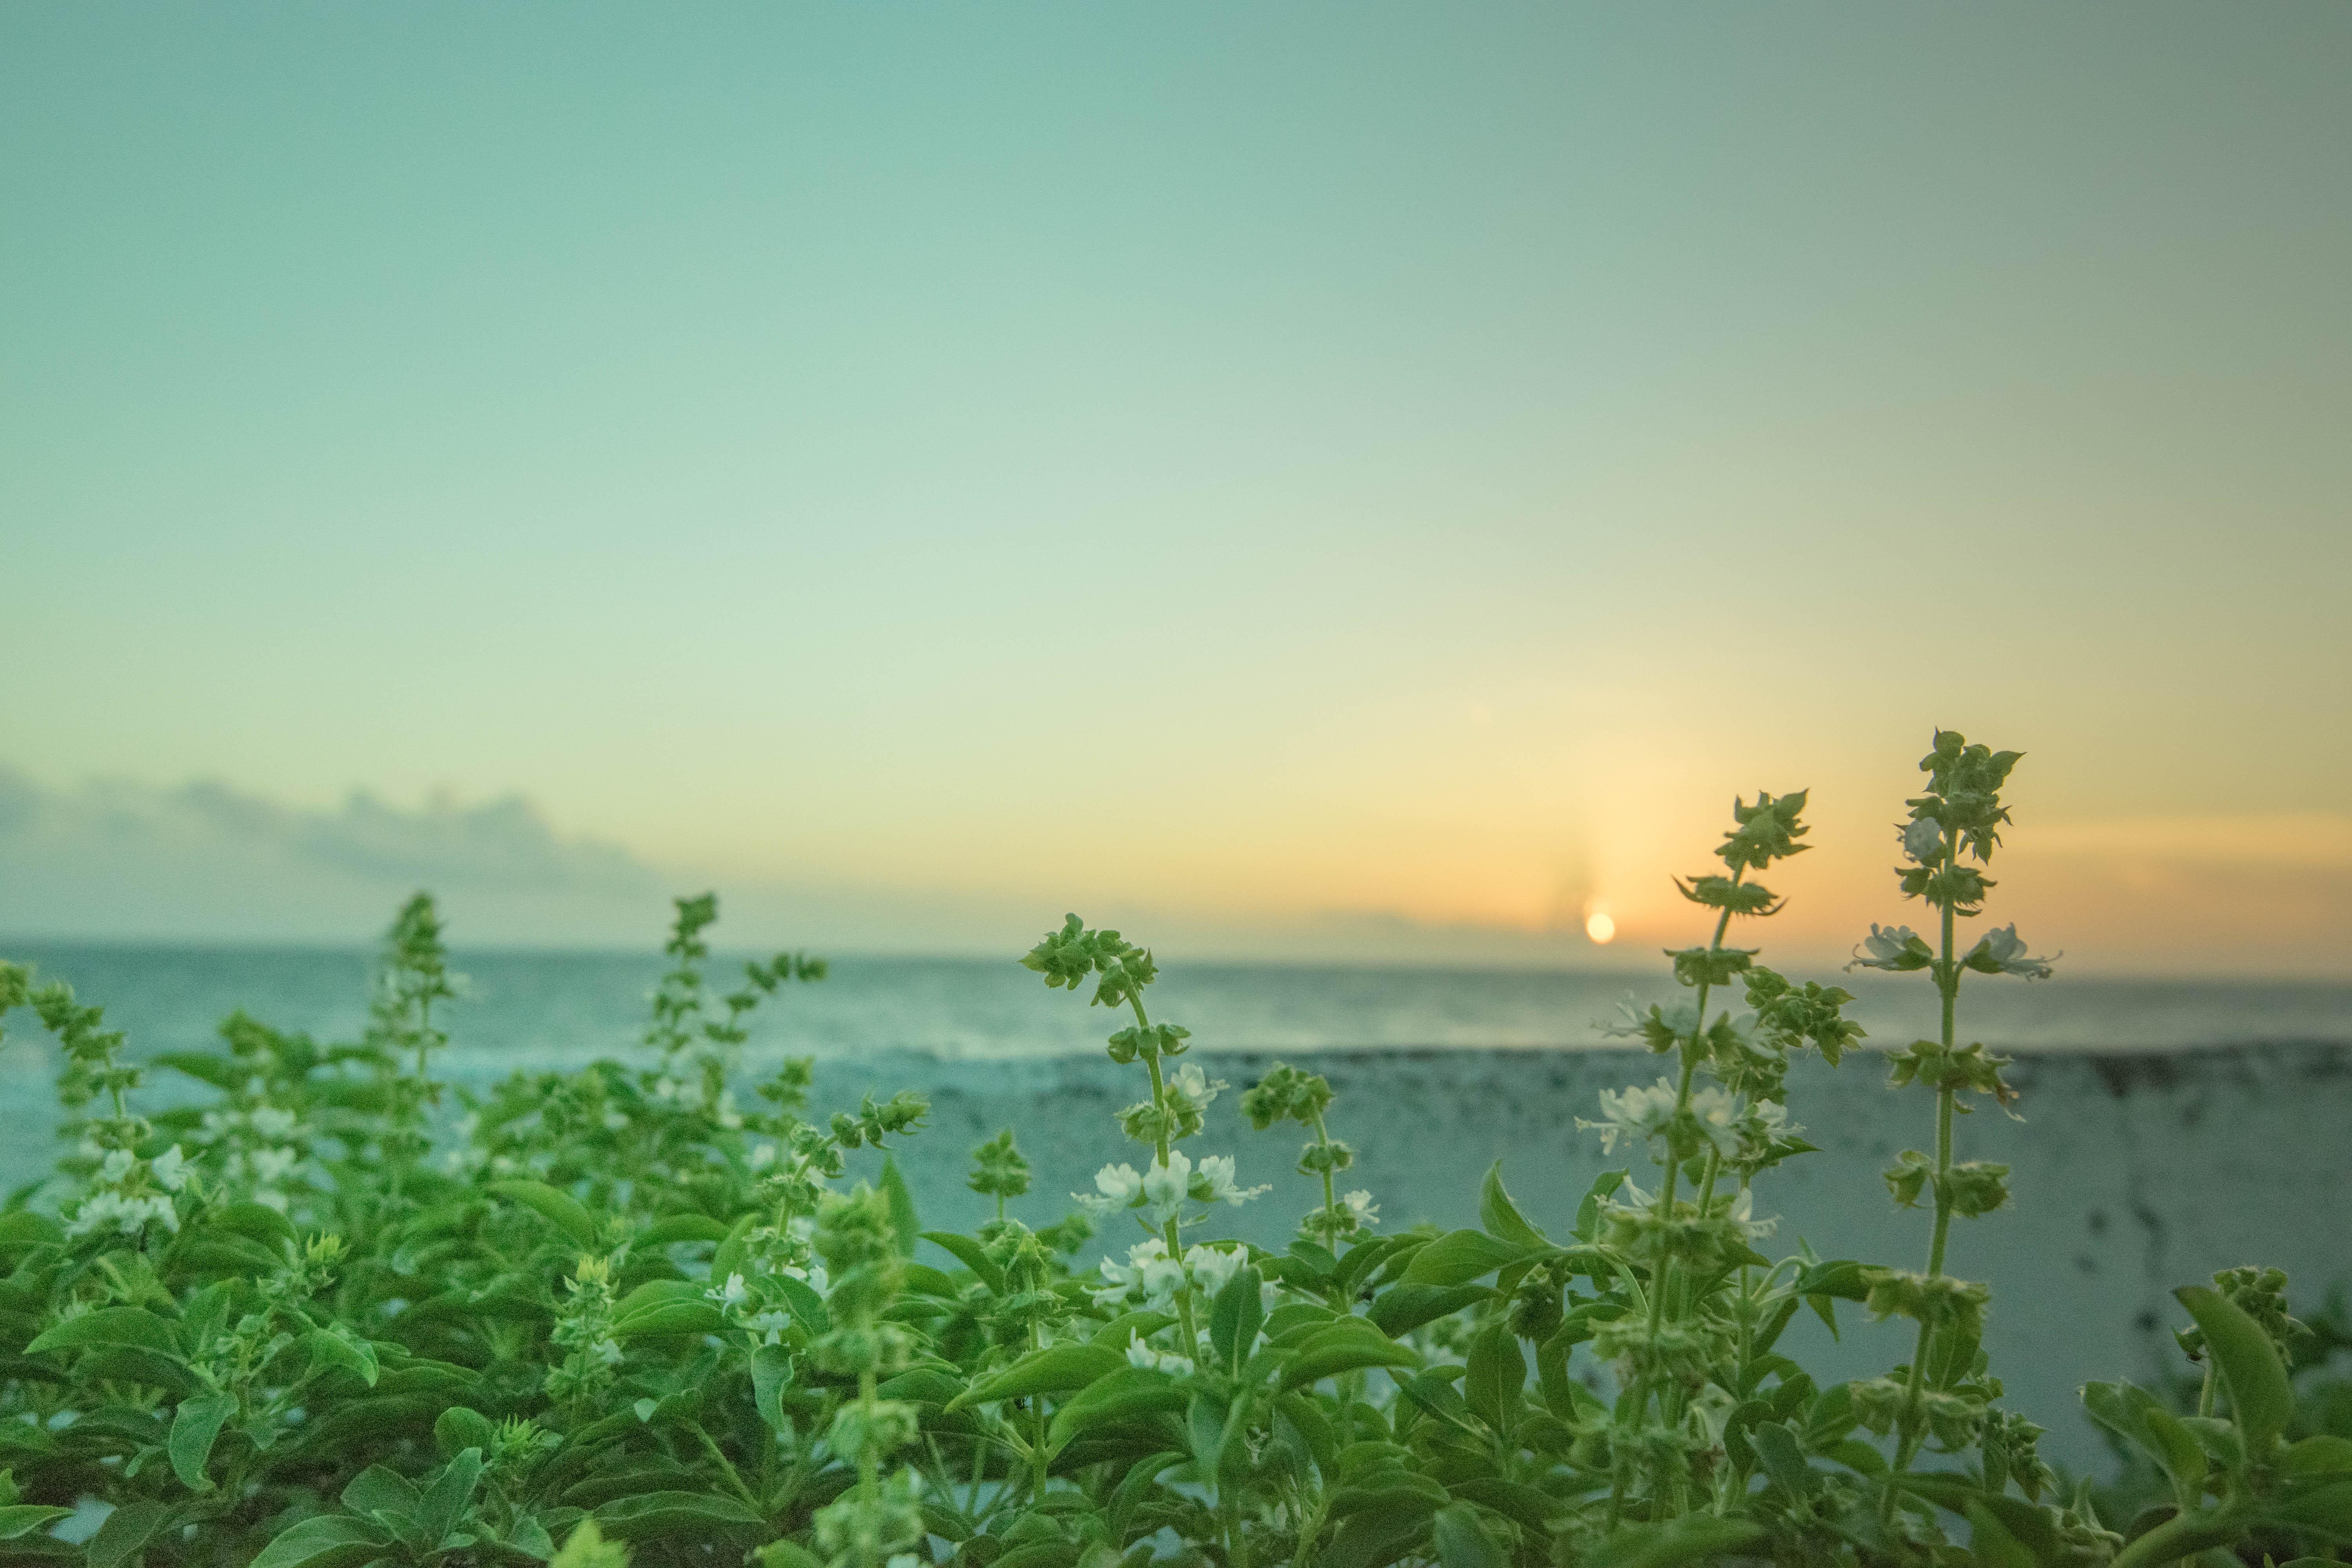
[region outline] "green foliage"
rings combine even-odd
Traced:
[[[1725,938],[1782,903],[1750,876],[1803,851],[1805,792],[1736,802],[1716,873],[1678,884],[1712,926],[1672,957],[1674,1000],[1629,1008],[1623,1026],[1667,1070],[1600,1099],[1601,1148],[1648,1162],[1603,1173],[1560,1238],[1529,1222],[1496,1162],[1478,1191],[1476,1228],[1381,1234],[1322,1076],[1278,1064],[1238,1097],[1248,1123],[1303,1128],[1304,1214],[1280,1252],[1213,1238],[1218,1218],[1263,1194],[1228,1157],[1189,1152],[1227,1087],[1187,1057],[1191,1032],[1150,1014],[1153,954],[1073,915],[1020,961],[1047,984],[1121,1013],[1104,1047],[1140,1091],[1115,1118],[1137,1150],[1099,1170],[1077,1213],[1023,1215],[1033,1174],[1009,1128],[977,1149],[967,1184],[994,1212],[974,1230],[925,1229],[887,1150],[921,1129],[929,1107],[912,1091],[818,1110],[807,1061],[741,1082],[754,1011],[823,961],[779,954],[719,997],[705,983],[716,899],[679,899],[637,1065],[605,1059],[452,1097],[431,1076],[461,993],[429,898],[404,905],[386,939],[365,1038],[325,1045],[234,1014],[216,1049],[159,1058],[214,1099],[144,1120],[121,1036],[66,987],[0,963],[0,1011],[29,1005],[60,1047],[70,1148],[49,1184],[0,1215],[0,1561],[320,1568],[750,1563],[767,1568],[1554,1568],[1721,1562],[1867,1565],[2157,1563],[2251,1542],[2281,1557],[2352,1544],[2352,1440],[2295,1403],[2290,1368],[2320,1334],[2286,1316],[2283,1278],[2251,1268],[2183,1293],[2182,1347],[2205,1374],[2191,1414],[2123,1383],[2086,1390],[2089,1412],[2129,1450],[2157,1500],[2111,1531],[2085,1492],[2064,1500],[1979,1347],[1991,1288],[1944,1271],[1948,1226],[2010,1202],[2007,1169],[1958,1157],[1952,1126],[1971,1096],[2010,1102],[2000,1060],[1954,1034],[1962,977],[2049,974],[2009,927],[1962,948],[1953,924],[1980,910],[2016,758],[1939,731],[1903,837],[1902,888],[1938,912],[1941,941],[1874,926],[1855,962],[1936,982],[1941,1029],[1889,1057],[1891,1079],[1935,1096],[1935,1152],[1905,1152],[1885,1177],[1895,1202],[1934,1215],[1926,1268],[1770,1254],[1769,1175],[1811,1151],[1788,1101],[1789,1060],[1809,1047],[1834,1066],[1859,1047],[1843,988],[1789,981]],[[1802,1310],[1837,1328],[1840,1301],[1901,1323],[1913,1354],[1884,1377],[1823,1384],[1778,1348]],[[110,1510],[79,1544],[56,1533],[87,1499]],[[1114,1227],[1107,1256],[1079,1259],[1097,1222]]]

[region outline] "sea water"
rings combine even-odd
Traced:
[[[1168,969],[1151,993],[1155,1018],[1186,1025],[1196,1050],[1252,1052],[1456,1047],[1571,1049],[1603,1046],[1623,1000],[1672,1001],[1676,988],[1663,973],[1191,964]],[[749,1058],[755,1065],[796,1053],[831,1058],[908,1050],[954,1059],[1049,1057],[1097,1049],[1116,1022],[1008,960],[851,957],[835,960],[825,981],[788,986],[754,1016]],[[132,1058],[205,1047],[232,1009],[324,1041],[356,1039],[364,1027],[370,955],[365,950],[38,944],[0,944],[0,954],[73,984],[83,1001],[105,1005],[109,1026],[127,1030]],[[2062,977],[2047,983],[1970,979],[1963,1021],[1969,1036],[2002,1049],[2128,1052],[2257,1042],[2352,1041],[2352,984]],[[466,994],[440,1016],[452,1038],[444,1070],[467,1080],[631,1054],[644,1033],[648,996],[666,964],[657,955],[480,951],[453,955]],[[1824,974],[1856,993],[1855,1015],[1876,1044],[1898,1045],[1936,1028],[1934,990],[1919,975]],[[716,991],[740,984],[740,961],[713,958],[708,974]],[[7,1026],[19,1040],[38,1028],[21,1013]]]

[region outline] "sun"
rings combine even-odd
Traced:
[[[1596,944],[1608,944],[1616,933],[1616,923],[1611,916],[1604,911],[1596,910],[1588,915],[1585,923],[1586,935]]]

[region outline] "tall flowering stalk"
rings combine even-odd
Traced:
[[[1949,1277],[1944,1266],[1952,1219],[1979,1217],[2009,1202],[2006,1165],[1955,1159],[1954,1117],[1969,1111],[1962,1094],[1986,1095],[2005,1109],[2017,1096],[2000,1073],[2010,1058],[1990,1054],[1981,1044],[1958,1045],[1955,1016],[1961,979],[1968,973],[2046,980],[2053,961],[2028,955],[2014,925],[1990,930],[1963,952],[1956,941],[1957,921],[1979,917],[1993,882],[1982,874],[2011,818],[2000,794],[2021,753],[1968,742],[1960,733],[1938,730],[1920,766],[1929,784],[1896,828],[1906,863],[1895,869],[1903,892],[1937,911],[1941,941],[1934,947],[1907,926],[1873,927],[1850,966],[1930,975],[1940,997],[1940,1033],[1891,1055],[1891,1084],[1930,1089],[1937,1099],[1935,1153],[1906,1149],[1885,1174],[1891,1194],[1906,1208],[1929,1198],[1934,1215],[1926,1271],[1872,1270],[1868,1306],[1881,1317],[1906,1316],[1919,1324],[1912,1362],[1895,1376],[1855,1384],[1855,1409],[1874,1429],[1895,1436],[1895,1460],[1881,1500],[1881,1521],[1893,1519],[1900,1479],[1930,1440],[1948,1452],[1982,1446],[1989,1469],[2015,1475],[2033,1496],[2042,1473],[2032,1447],[2040,1429],[1989,1409],[2000,1384],[1982,1377],[1979,1344],[1990,1287]]]
[[[884,1463],[919,1436],[919,1415],[914,1405],[879,1397],[879,1384],[907,1367],[916,1347],[909,1332],[887,1316],[902,1286],[904,1264],[887,1197],[862,1184],[849,1194],[827,1194],[817,1211],[814,1244],[832,1274],[828,1304],[833,1326],[813,1346],[815,1363],[829,1373],[856,1379],[856,1397],[837,1408],[827,1436],[830,1447],[854,1466],[857,1479],[850,1490],[815,1513],[815,1542],[831,1568],[877,1568],[886,1557],[918,1541],[923,1533],[920,1477],[910,1467],[884,1477]]]
[[[449,970],[442,925],[431,895],[419,891],[402,908],[389,931],[374,977],[365,1046],[373,1053],[385,1097],[381,1152],[392,1176],[388,1192],[397,1202],[404,1175],[420,1164],[430,1146],[429,1120],[441,1100],[443,1086],[431,1078],[432,1054],[446,1046],[449,1035],[434,1019],[435,1004],[458,996],[464,979]]]
[[[66,1236],[127,1243],[135,1247],[155,1234],[176,1235],[182,1224],[175,1195],[189,1188],[192,1173],[177,1142],[148,1158],[140,1152],[154,1133],[150,1122],[133,1112],[127,1096],[143,1082],[143,1070],[121,1059],[125,1034],[104,1028],[104,1008],[78,1003],[72,988],[60,981],[32,987],[26,972],[11,968],[12,978],[0,978],[0,992],[16,991],[56,1037],[67,1059],[57,1088],[66,1109],[78,1113],[59,1131],[76,1141],[76,1154],[63,1164],[86,1179],[82,1192],[67,1205]]]
[[[1599,1131],[1606,1152],[1623,1142],[1645,1149],[1663,1169],[1654,1197],[1629,1181],[1603,1192],[1595,1217],[1606,1247],[1641,1268],[1643,1292],[1633,1310],[1597,1325],[1594,1349],[1616,1365],[1623,1392],[1607,1435],[1612,1475],[1611,1525],[1644,1486],[1652,1515],[1685,1506],[1697,1461],[1717,1447],[1721,1414],[1696,1407],[1745,1376],[1762,1302],[1750,1269],[1769,1264],[1748,1245],[1775,1224],[1753,1217],[1752,1177],[1792,1154],[1812,1150],[1787,1117],[1785,1082],[1789,1053],[1810,1043],[1833,1063],[1861,1031],[1841,1016],[1846,992],[1792,982],[1753,963],[1756,950],[1725,945],[1733,919],[1769,917],[1783,902],[1749,875],[1803,851],[1805,792],[1734,802],[1735,826],[1716,851],[1728,871],[1676,880],[1684,897],[1717,914],[1708,942],[1669,952],[1676,980],[1693,994],[1688,1002],[1629,1013],[1617,1033],[1642,1038],[1654,1052],[1677,1056],[1679,1073],[1601,1096],[1602,1120],[1579,1125]],[[1742,979],[1752,1016],[1709,1011],[1716,993]]]
[[[1123,1133],[1151,1150],[1151,1163],[1141,1174],[1126,1163],[1105,1165],[1096,1175],[1097,1194],[1075,1195],[1096,1214],[1132,1213],[1149,1238],[1130,1247],[1126,1263],[1105,1258],[1103,1300],[1117,1300],[1139,1291],[1153,1304],[1172,1304],[1181,1328],[1181,1349],[1157,1353],[1139,1344],[1131,1352],[1139,1363],[1189,1367],[1202,1352],[1196,1301],[1215,1294],[1245,1260],[1238,1247],[1184,1247],[1181,1227],[1206,1218],[1205,1213],[1185,1215],[1185,1203],[1241,1205],[1268,1189],[1239,1187],[1231,1157],[1208,1155],[1195,1163],[1176,1145],[1202,1131],[1206,1108],[1228,1086],[1190,1063],[1169,1071],[1162,1063],[1188,1050],[1189,1029],[1150,1020],[1142,995],[1159,973],[1150,952],[1124,940],[1117,931],[1093,931],[1073,913],[1020,961],[1054,988],[1075,989],[1098,975],[1090,1005],[1129,1008],[1136,1021],[1108,1037],[1108,1054],[1119,1064],[1141,1061],[1148,1070],[1150,1097],[1118,1113]]]
[[[1300,1237],[1331,1251],[1378,1224],[1379,1210],[1368,1190],[1357,1189],[1341,1194],[1337,1190],[1336,1174],[1352,1167],[1355,1154],[1348,1143],[1329,1137],[1325,1118],[1334,1094],[1326,1078],[1277,1062],[1242,1099],[1242,1110],[1254,1127],[1263,1131],[1281,1121],[1294,1121],[1311,1131],[1314,1139],[1303,1147],[1297,1173],[1320,1180],[1322,1203],[1301,1220]]]
[[[749,1037],[746,1016],[787,981],[815,982],[827,976],[827,961],[803,953],[783,952],[768,961],[746,963],[744,985],[713,1002],[706,987],[703,968],[710,951],[703,933],[719,918],[716,893],[675,900],[675,922],[664,951],[674,962],[655,990],[645,1043],[661,1053],[660,1068],[650,1088],[656,1099],[698,1111],[730,1131],[743,1125],[728,1081],[741,1065],[742,1047]]]

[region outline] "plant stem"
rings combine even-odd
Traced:
[[[865,1422],[866,1440],[859,1446],[858,1466],[860,1495],[870,1518],[877,1501],[879,1458],[874,1440],[875,1422],[877,1402],[877,1375],[869,1366],[859,1373],[859,1396]],[[875,1557],[868,1555],[866,1568],[873,1568]]]
[[[1699,1061],[1712,984],[1709,973],[1703,972],[1696,989],[1695,1019],[1691,1034],[1683,1047],[1675,1109],[1677,1121],[1688,1109],[1696,1070]],[[1652,1274],[1649,1326],[1653,1352],[1664,1320],[1666,1301],[1674,1282],[1671,1259],[1661,1255]],[[1673,1219],[1682,1158],[1669,1141],[1666,1167],[1655,1212],[1662,1224]],[[1629,1418],[1636,1422],[1646,1413],[1655,1383],[1646,1367],[1636,1384],[1636,1397],[1630,1403]],[[1706,952],[1710,960],[1720,952],[1732,910],[1727,907],[1721,911]],[[1612,1489],[1611,1513],[1613,1521],[1622,1500],[1620,1488]],[[1736,889],[1744,878],[1746,867],[1736,868],[1730,883]],[[1662,1413],[1667,1408],[1664,1393],[1658,1390]],[[1710,1166],[1707,1184],[1711,1191],[1714,1169]]]
[[[1170,1157],[1167,1108],[1163,1079],[1157,1050],[1146,1054],[1155,1116],[1157,1166],[1166,1169]],[[1183,1333],[1183,1353],[1189,1358],[1198,1354],[1199,1340],[1192,1298],[1192,1292],[1190,1276],[1185,1274],[1175,1297]],[[1181,1233],[1181,1194],[1179,1209],[1171,1212],[1164,1223],[1164,1241],[1171,1258],[1181,1268],[1183,1253]],[[1148,1031],[1150,1023],[1139,995],[1130,994],[1129,1003],[1141,1028]]]
[[[1880,1520],[1891,1520],[1898,1484],[1916,1457],[1924,1437],[1919,1420],[1927,1361],[1932,1349],[1935,1323],[1923,1320],[1919,1329],[1898,1426],[1897,1452],[1881,1502]],[[1936,1164],[1933,1189],[1935,1215],[1927,1268],[1929,1279],[1942,1277],[1951,1215],[1948,1196],[1949,1176],[1953,1163],[1953,1121],[1957,1090],[1949,1082],[1938,1085]],[[1941,1000],[1941,1045],[1948,1059],[1956,1041],[1956,1005],[1960,971],[1955,961],[1955,911],[1948,873],[1956,868],[1958,851],[1958,834],[1948,832],[1944,859],[1948,885],[1941,907],[1941,952],[1933,973]]]

